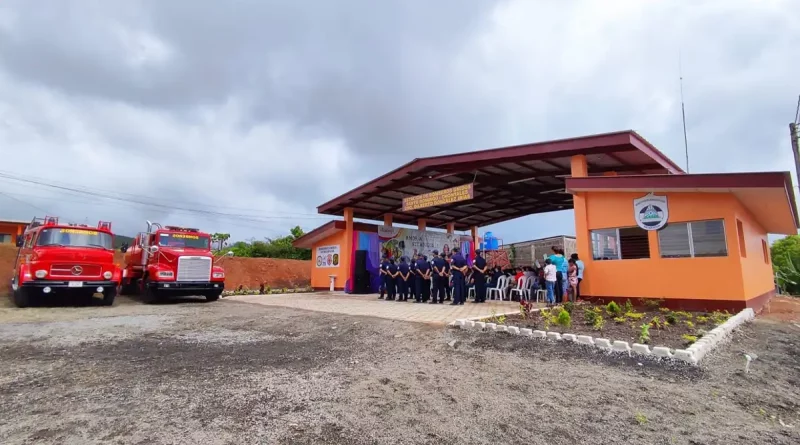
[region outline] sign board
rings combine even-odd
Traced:
[[[405,198],[402,200],[402,211],[410,211],[431,207],[440,206],[456,202],[469,200],[474,198],[474,183],[464,185]]]
[[[662,229],[667,223],[669,214],[667,200],[667,196],[657,196],[651,193],[641,198],[634,199],[634,216],[638,226],[643,229],[649,231]]]
[[[340,245],[331,245],[329,246],[321,246],[317,248],[316,255],[316,266],[319,268],[329,268],[338,267],[340,263]]]

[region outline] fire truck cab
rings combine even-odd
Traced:
[[[153,302],[173,296],[203,296],[209,301],[217,300],[224,289],[225,272],[222,267],[215,265],[216,260],[211,252],[211,238],[209,234],[201,232],[197,229],[161,225],[147,221],[147,231],[137,235],[132,246],[122,246],[121,251],[126,254],[120,292],[124,294],[143,295],[145,302]]]
[[[49,295],[60,296],[83,296],[100,298],[103,305],[112,305],[117,293],[117,288],[121,278],[121,270],[114,262],[113,237],[111,230],[111,222],[100,221],[96,227],[74,224],[60,224],[57,217],[46,216],[45,218],[34,218],[24,234],[18,236],[16,242],[18,249],[11,285],[11,289],[15,306],[26,307]]]

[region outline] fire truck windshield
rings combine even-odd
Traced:
[[[36,244],[38,246],[81,247],[93,247],[107,249],[112,249],[112,236],[107,233],[89,229],[79,228],[47,228],[40,231]]]
[[[205,236],[201,236],[193,233],[159,233],[159,246],[167,247],[200,249],[209,250],[209,238]]]

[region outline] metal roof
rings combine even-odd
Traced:
[[[457,154],[416,159],[318,207],[318,213],[342,216],[346,207],[353,208],[355,219],[382,220],[384,215],[391,214],[395,223],[415,225],[418,219],[426,219],[428,227],[442,227],[451,222],[455,224],[457,230],[467,230],[472,226],[485,226],[528,215],[573,208],[572,196],[565,191],[565,179],[571,175],[571,156],[586,155],[590,176],[612,171],[618,174],[680,174],[684,171],[633,130],[536,143]],[[475,182],[474,199],[435,207],[403,212],[401,199]]]

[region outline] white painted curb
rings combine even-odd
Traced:
[[[510,334],[533,338],[556,340],[565,340],[585,345],[594,346],[602,350],[607,351],[634,353],[645,356],[679,360],[696,366],[709,352],[726,341],[733,330],[742,324],[755,319],[755,313],[750,307],[731,317],[724,323],[711,330],[688,348],[671,350],[670,348],[656,346],[651,349],[649,345],[635,343],[631,345],[624,341],[613,341],[602,338],[594,338],[588,335],[562,334],[555,332],[548,332],[526,328],[474,321],[469,319],[458,319],[450,324],[465,329],[482,330],[498,332],[509,332]]]

